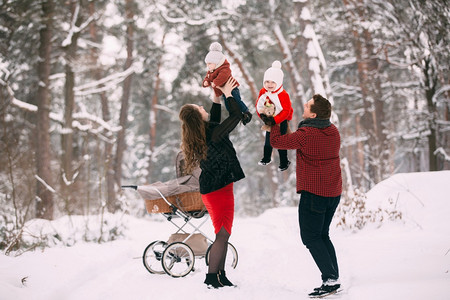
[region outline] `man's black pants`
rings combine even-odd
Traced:
[[[334,247],[329,237],[329,229],[332,219],[340,200],[340,196],[336,197],[323,197],[304,191],[301,194],[299,206],[299,221],[301,238],[303,243],[309,250],[316,264],[321,272],[323,283],[329,279],[339,279],[339,273],[336,255]]]

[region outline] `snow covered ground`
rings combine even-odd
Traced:
[[[72,247],[56,247],[43,251],[29,252],[17,257],[0,256],[0,300],[34,299],[38,300],[83,299],[278,299],[308,299],[307,294],[320,283],[320,275],[309,253],[300,242],[296,208],[279,208],[269,210],[257,218],[236,218],[230,242],[234,244],[239,254],[239,262],[236,269],[227,270],[228,277],[239,287],[208,290],[203,283],[206,270],[204,258],[195,261],[196,270],[183,278],[172,278],[167,275],[151,275],[143,266],[141,256],[147,244],[155,240],[166,240],[175,230],[174,226],[162,218],[140,219],[131,217],[127,218],[128,227],[127,238],[104,244],[77,244]],[[409,299],[428,299],[439,300],[450,299],[450,171],[423,173],[397,174],[373,188],[368,194],[368,207],[382,207],[391,197],[403,215],[403,221],[384,223],[380,226],[368,226],[357,233],[332,227],[331,235],[337,251],[344,291],[340,295],[330,296],[334,299]],[[212,227],[208,222],[202,228],[212,238]]]

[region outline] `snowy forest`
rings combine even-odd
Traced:
[[[295,162],[287,171],[279,172],[276,163],[260,167],[264,138],[254,105],[262,85],[264,71],[276,60],[281,61],[284,74],[284,88],[289,93],[295,113],[289,127],[295,131],[303,113],[303,104],[318,92],[333,103],[332,122],[338,126],[342,137],[341,160],[344,182],[344,192],[339,211],[340,225],[357,227],[375,216],[364,215],[364,193],[376,184],[396,173],[450,170],[449,4],[447,0],[295,0],[291,1],[227,0],[218,1],[118,0],[113,1],[65,0],[9,0],[0,2],[0,207],[0,249],[10,251],[22,246],[21,233],[25,222],[35,218],[50,220],[69,215],[146,214],[143,201],[134,194],[123,191],[120,186],[128,184],[140,185],[175,178],[175,156],[180,150],[180,124],[177,113],[183,104],[196,103],[208,109],[211,104],[211,89],[203,88],[202,83],[206,70],[204,59],[212,42],[219,41],[240,85],[241,96],[253,114],[253,120],[245,126],[239,124],[231,137],[246,175],[244,180],[236,184],[236,213],[255,217],[270,208],[297,205],[299,198],[295,190]],[[345,224],[345,214],[361,215],[360,220],[354,224]],[[289,151],[290,161],[295,161],[295,151]],[[395,212],[389,210],[388,216],[396,218]]]

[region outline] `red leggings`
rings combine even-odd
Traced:
[[[223,226],[230,235],[232,227],[234,215],[234,204],[233,183],[231,183],[226,186],[218,190],[211,192],[207,194],[202,194],[202,200],[206,207],[211,217],[212,222],[215,230],[215,234],[217,234]]]

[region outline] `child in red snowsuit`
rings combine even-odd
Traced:
[[[266,125],[272,126],[276,124],[280,124],[281,134],[286,134],[288,127],[288,121],[292,120],[293,110],[289,95],[283,88],[283,79],[284,75],[281,69],[281,63],[278,61],[274,61],[269,69],[268,68],[264,74],[263,87],[260,91],[256,103],[256,109],[257,113]],[[270,144],[270,132],[266,130],[266,137],[264,147],[263,157],[259,162],[260,165],[267,165],[271,163],[272,147]],[[287,150],[278,150],[280,158],[280,164],[278,169],[281,171],[287,170],[290,164],[287,155]],[[265,115],[266,107],[275,106],[275,113],[271,116]]]

